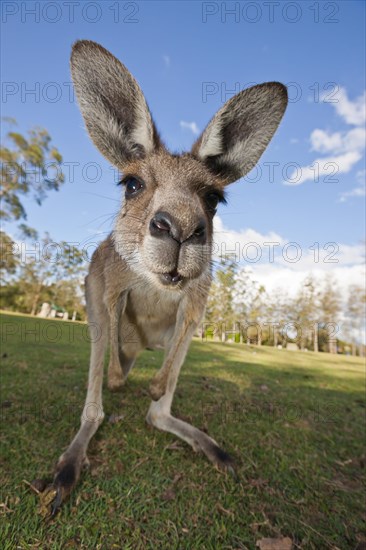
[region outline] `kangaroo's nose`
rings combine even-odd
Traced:
[[[177,225],[169,214],[165,212],[157,212],[151,220],[150,223],[150,232],[152,236],[160,237],[169,236],[179,241],[180,234],[180,230]]]
[[[166,212],[161,212],[156,213],[152,219],[151,218],[149,229],[152,236],[163,238],[166,237],[170,237],[180,243],[188,239],[198,243],[204,244],[206,240],[206,220],[200,219],[194,231],[185,236],[181,228],[171,215]]]

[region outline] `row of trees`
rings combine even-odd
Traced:
[[[19,241],[25,245],[24,249],[7,234],[1,230],[0,273],[2,287],[0,297],[0,308],[34,314],[38,312],[43,301],[60,305],[71,313],[76,312],[80,319],[85,319],[83,283],[87,265],[80,250],[70,247],[66,242],[54,243],[47,233],[40,240],[36,230],[27,224],[27,216],[23,198],[32,197],[40,205],[50,191],[57,191],[64,182],[62,170],[62,157],[46,130],[39,128],[32,129],[24,136],[15,130],[16,122],[12,119],[7,119],[10,128],[0,149],[1,175],[1,198],[0,221],[17,223]],[[330,275],[322,282],[309,275],[304,281],[295,297],[290,297],[284,289],[278,289],[270,293],[254,279],[250,270],[241,268],[228,257],[215,271],[215,279],[211,289],[207,307],[205,332],[222,339],[232,338],[255,344],[284,345],[296,342],[300,348],[336,352],[339,348],[340,326],[342,326],[342,337],[352,344],[352,352],[356,354],[356,343],[361,344],[364,325],[365,290],[355,285],[350,286],[347,298],[343,299],[334,279]]]
[[[45,129],[37,127],[29,130],[25,136],[16,130],[17,122],[12,118],[3,119],[10,129],[3,138],[0,150],[0,162],[1,178],[0,197],[1,201],[0,220],[2,224],[9,222],[16,225],[17,243],[4,231],[0,231],[0,276],[1,284],[0,307],[4,309],[36,314],[43,302],[60,304],[71,313],[75,311],[79,318],[85,318],[83,299],[83,279],[85,264],[81,252],[75,248],[71,250],[66,242],[54,243],[49,234],[39,238],[36,229],[28,225],[24,198],[31,198],[40,206],[50,191],[58,191],[64,182],[64,176],[62,170],[62,157],[57,148],[53,145],[51,137]]]
[[[364,289],[357,285],[350,285],[347,296],[342,301],[340,290],[331,274],[321,281],[310,275],[305,278],[294,296],[290,296],[286,290],[280,288],[268,293],[264,286],[258,283],[249,269],[240,269],[235,262],[227,259],[217,268],[208,300],[204,328],[206,334],[221,340],[233,340],[251,343],[285,347],[290,343],[296,343],[300,349],[335,352],[348,349],[346,341],[353,354],[363,354],[362,336],[366,298]],[[0,269],[2,276],[2,287],[0,295],[0,308],[36,315],[44,301],[60,305],[71,313],[76,312],[79,319],[85,319],[84,292],[83,284],[87,266],[81,251],[65,242],[55,244],[47,234],[30,255],[21,250],[14,254],[18,246],[2,231],[1,236],[1,255]]]
[[[347,297],[342,297],[335,278],[330,274],[320,281],[310,274],[305,279],[294,296],[290,296],[287,289],[278,288],[271,292],[267,292],[264,286],[257,282],[249,268],[241,269],[232,259],[226,258],[216,270],[208,301],[205,322],[205,332],[215,338],[223,340],[232,339],[249,343],[286,346],[289,342],[297,344],[300,349],[335,352],[351,350],[353,354],[363,354],[362,337],[366,298],[365,289],[357,285],[349,285]],[[349,347],[342,339],[350,343]]]
[[[1,279],[0,308],[34,315],[38,313],[43,302],[47,302],[61,306],[79,319],[85,319],[85,311],[83,293],[84,277],[86,270],[86,263],[81,251],[65,242],[55,243],[47,233],[39,242],[28,243],[24,241],[20,244],[14,243],[5,233],[1,231],[1,258],[0,265]]]

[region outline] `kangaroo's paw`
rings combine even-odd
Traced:
[[[107,385],[109,390],[113,392],[115,392],[120,391],[125,384],[126,380],[126,379],[123,375],[121,367],[119,365],[117,366],[114,365],[113,367],[109,366],[108,373],[108,380]]]
[[[125,380],[124,380],[121,378],[116,379],[114,378],[109,378],[107,383],[108,389],[112,392],[116,392],[121,391],[123,387],[125,384]]]
[[[89,461],[86,456],[82,459],[72,457],[62,456],[57,465],[53,483],[47,487],[40,497],[41,498],[40,511],[41,515],[46,518],[51,518],[55,517],[62,504],[67,498],[79,480],[80,474],[82,467],[88,467]]]
[[[207,457],[215,466],[221,470],[226,471],[237,481],[239,479],[236,470],[235,462],[233,458],[216,443],[213,439],[203,432],[199,432],[199,436],[195,438],[193,446],[194,450],[203,452]]]
[[[157,401],[164,395],[166,391],[167,377],[165,373],[161,374],[162,373],[157,373],[154,378],[151,382],[149,387],[149,391],[150,395],[153,400],[153,401]]]
[[[205,449],[204,451],[206,455],[219,469],[226,471],[237,481],[239,480],[238,473],[237,475],[235,462],[231,455],[214,443],[209,450],[208,453]]]

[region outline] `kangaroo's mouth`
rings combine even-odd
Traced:
[[[179,284],[184,279],[182,275],[180,274],[179,273],[177,269],[175,269],[171,271],[166,273],[159,274],[160,281],[165,285],[172,285],[174,286]]]

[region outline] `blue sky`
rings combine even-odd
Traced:
[[[196,127],[201,131],[225,99],[249,84],[275,80],[289,84],[290,103],[282,124],[260,162],[261,177],[256,173],[230,187],[228,205],[219,211],[219,229],[230,238],[246,239],[251,231],[258,239],[276,235],[284,242],[298,242],[306,252],[307,263],[299,271],[309,268],[309,247],[315,242],[335,242],[340,246],[339,261],[335,268],[351,269],[360,276],[360,246],[364,232],[364,169],[363,115],[360,99],[365,90],[364,28],[365,2],[273,2],[202,2],[75,2],[72,18],[69,2],[29,2],[2,2],[2,115],[15,117],[22,132],[36,124],[47,128],[66,163],[77,162],[73,182],[67,181],[59,193],[51,193],[41,208],[27,200],[28,223],[41,231],[48,230],[54,239],[74,242],[99,241],[112,227],[111,215],[117,211],[120,189],[115,186],[113,171],[88,139],[76,103],[70,95],[69,55],[72,43],[79,38],[91,39],[101,43],[122,61],[136,77],[144,92],[162,136],[168,146],[175,151],[188,149],[196,138]],[[305,167],[317,161],[321,173],[324,160],[331,164],[325,171],[335,181],[307,179],[301,183],[289,185],[283,171],[290,177],[294,166]],[[84,178],[86,163],[99,163],[102,177],[93,182],[94,172],[89,167],[88,178]],[[271,161],[277,163],[272,181],[268,165]],[[10,225],[7,230],[15,235],[15,227]],[[26,92],[36,88],[36,95]]]

